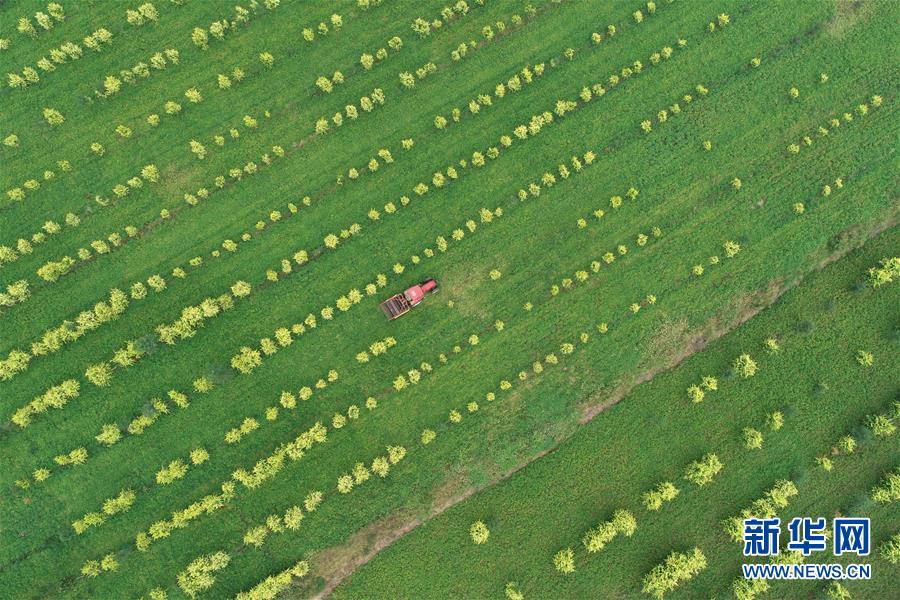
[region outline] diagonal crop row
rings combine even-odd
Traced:
[[[32,343],[30,353],[17,349],[11,350],[6,359],[0,360],[0,381],[8,380],[26,369],[32,358],[54,353],[67,344],[76,341],[86,333],[111,320],[107,305],[101,300],[93,309],[80,313],[76,319],[63,321],[60,325],[45,332],[41,339]],[[298,213],[299,209],[294,203],[288,203],[286,212],[274,209],[267,211],[267,221],[256,221],[250,230],[240,235],[237,241],[226,239],[221,243],[221,250],[217,249],[211,252],[210,258],[215,259],[236,253],[240,245],[258,237]],[[392,165],[396,160],[388,148],[382,148],[364,167],[348,169],[348,179],[352,181],[367,173],[374,173],[381,167],[380,158],[384,165]],[[183,279],[207,263],[201,256],[190,259],[189,264],[173,267],[171,275],[176,280]],[[130,289],[131,300],[141,300],[147,297],[147,286],[141,282],[136,282],[125,288]],[[120,315],[129,305],[127,296],[115,287],[109,292],[116,297],[121,309],[114,311],[116,316]],[[158,274],[148,279],[148,284],[157,294],[169,288]],[[316,201],[324,199],[334,190],[328,189],[311,196],[304,196],[302,203],[305,207]],[[401,143],[404,150],[411,150],[414,142],[409,138]],[[0,306],[12,305],[18,294],[13,293],[8,301],[0,301]],[[137,228],[130,227],[125,230],[129,237],[137,235]],[[91,245],[99,245],[104,242],[96,241]],[[28,296],[27,282],[23,281]],[[3,254],[3,247],[0,247],[0,258]],[[86,250],[77,252],[81,257]]]
[[[261,480],[251,474],[250,474],[248,479],[249,487],[252,487],[253,485],[261,483],[264,479]],[[403,378],[405,382],[410,381],[412,379],[416,379],[416,375],[405,374]],[[398,377],[392,390],[396,391],[398,387],[402,389],[407,386],[404,384],[399,386],[395,384],[400,378]],[[268,472],[268,467],[260,466],[260,475]],[[377,403],[367,402],[367,406],[373,407],[378,405],[376,400]],[[256,463],[261,465],[268,464],[264,461],[259,462],[261,463]],[[446,361],[445,354],[443,360]],[[406,377],[411,377],[409,381]],[[472,343],[470,340],[470,346]]]
[[[347,494],[357,486],[370,478],[369,470],[358,462],[350,475],[344,474],[337,478],[337,494]],[[251,529],[245,537],[244,542],[256,546],[260,546],[270,531],[283,530],[280,519],[270,519],[265,527]],[[389,456],[382,460],[377,459],[372,462],[372,471],[382,477],[386,475],[389,468],[407,453],[404,448],[398,459],[394,461],[394,448],[398,451],[403,447],[389,447]],[[384,395],[396,393],[408,386],[406,376],[402,375],[396,379],[391,389],[387,390]],[[319,491],[307,495],[307,511],[311,512],[309,507],[311,502],[313,510],[324,498],[324,494]],[[433,429],[427,429],[422,436],[422,444],[427,445],[435,439],[436,434]],[[560,352],[565,356],[574,352],[575,344],[563,343],[560,347]],[[502,392],[510,390],[514,384],[508,380],[501,380],[498,387]],[[451,426],[461,421],[462,417],[459,411],[451,411],[450,420]],[[289,510],[292,517],[291,521],[299,526],[299,522],[302,518],[302,510],[298,519],[296,506]],[[416,368],[409,371],[410,382],[418,383],[420,373]],[[559,360],[552,352],[546,359],[547,366],[558,364]],[[478,411],[477,403],[470,402],[467,406],[467,410],[470,414]],[[367,406],[374,409],[377,405],[377,397],[370,397],[367,401]],[[472,335],[467,342],[470,347],[478,344],[477,335]],[[522,370],[515,378],[522,382],[529,377]],[[583,332],[579,338],[582,343],[586,343],[590,337]],[[494,401],[495,393],[491,392],[485,395],[489,402]],[[488,330],[502,331],[504,327],[496,325]],[[442,353],[439,362],[442,364],[446,363],[446,355]],[[533,366],[536,373],[543,372],[543,367]],[[250,482],[256,484],[257,480],[251,477]],[[425,373],[430,373],[430,367],[425,369]],[[452,354],[456,354],[456,346]],[[353,405],[347,411],[352,411]],[[402,380],[402,384],[397,383]]]
[[[42,11],[35,12],[33,16],[38,27],[34,26],[31,21],[31,16],[22,16],[17,19],[16,31],[20,34],[36,40],[40,33],[52,30],[57,23],[62,23],[65,19],[65,11],[62,5],[56,2],[49,2],[46,7],[46,13]],[[9,39],[5,38],[3,48],[5,49],[9,47]]]
[[[213,192],[204,187],[199,189],[194,193],[186,193],[184,196],[186,204],[190,207],[208,199],[215,190],[224,188],[230,180],[232,183],[243,180],[247,176],[255,175],[268,166],[274,163],[274,159],[267,152],[260,157],[262,167],[253,160],[240,167],[234,167],[228,170],[227,175],[221,175],[215,178]],[[38,270],[38,275],[48,283],[54,283],[63,276],[71,273],[77,262],[70,255],[66,255],[57,260],[50,261]],[[136,237],[144,237],[161,225],[172,222],[179,215],[179,210],[161,209],[159,218],[149,221],[138,228],[132,228],[136,231],[129,239]],[[371,99],[365,95],[362,99],[369,112],[385,101],[380,89],[375,88]],[[272,155],[277,158],[283,157],[286,151],[280,146],[273,146]],[[128,188],[124,186],[115,186],[114,191],[118,197],[124,197],[128,192]],[[141,179],[133,178],[136,184]]]
[[[58,66],[71,62],[77,61],[84,57],[84,50],[80,45],[74,42],[68,41],[48,50],[49,60],[46,55],[37,60],[36,66],[45,76],[57,70]],[[7,73],[7,83],[10,88],[24,90],[37,84],[42,80],[40,75],[36,69],[30,66],[22,67],[21,73]],[[103,45],[112,44],[112,35],[107,29],[100,27],[83,39],[83,45],[99,54],[104,49]]]
[[[553,114],[548,112],[543,115],[534,117],[528,126],[523,125],[516,127],[513,132],[516,138],[524,140],[539,133],[544,124],[553,122]],[[432,178],[432,184],[436,187],[443,187],[446,183],[458,177],[458,170],[452,166],[448,168],[446,177],[441,173],[436,173]],[[578,109],[578,103],[574,101],[558,101],[555,108],[556,114],[561,117]],[[476,167],[481,166],[485,164],[484,154],[476,151],[472,156],[471,164]],[[413,188],[413,193],[422,196],[430,190],[427,184],[421,182]],[[505,135],[500,137],[501,147],[508,147],[512,145],[513,138]],[[496,158],[499,154],[499,149],[491,146],[486,153],[489,158]],[[378,212],[373,210],[369,215],[372,220],[378,219]],[[389,214],[394,207],[392,202],[384,207]],[[460,166],[468,163],[461,161]]]
[[[548,67],[552,69],[561,68],[574,61],[579,52],[584,49],[603,48],[600,42],[604,40],[602,34],[594,33],[591,40],[576,47],[569,46],[561,52],[565,60],[561,61],[555,57],[545,62],[526,65],[506,79],[495,86],[494,90],[480,94],[466,102],[467,112],[457,108],[450,109],[448,118],[442,114],[434,117],[434,125],[436,129],[443,130],[455,123],[459,123],[467,116],[474,117],[504,98],[519,91],[540,79]],[[590,87],[584,87],[579,95],[586,103],[593,96],[602,96],[607,91],[599,81]],[[650,57],[651,65],[660,64],[660,57],[667,59],[673,55],[673,49],[667,46],[659,52],[653,53]],[[628,76],[642,70],[643,64],[638,60],[631,65],[622,69],[622,73]],[[607,28],[609,40],[621,30],[611,23]],[[608,80],[608,86],[613,87],[620,82],[619,75],[613,73]],[[680,39],[677,47],[682,48],[687,44],[686,40]]]
[[[588,344],[592,338],[588,333],[582,332],[571,342],[562,342],[559,346],[559,355],[555,352],[550,352],[543,358],[530,364],[510,377],[499,380],[496,388],[485,393],[484,397],[489,405],[501,400],[506,395],[512,394],[515,386],[531,378],[530,371],[537,377],[560,364],[560,355],[564,359],[574,354],[578,345]],[[443,421],[423,430],[421,435],[417,435],[418,447],[403,452],[404,459],[411,452],[424,451],[425,447],[433,443],[442,434],[462,423],[464,419],[463,414],[468,414],[470,418],[477,416],[481,409],[477,401],[468,401],[464,408],[451,410],[447,421]],[[369,478],[369,469],[357,462],[350,474],[343,474],[337,477],[335,492],[326,496],[320,491],[312,493],[319,502],[348,493]],[[266,520],[266,525],[249,529],[243,540],[244,545],[259,546],[270,533],[286,533],[300,527],[300,521],[296,521],[297,527],[285,528],[279,526],[283,523],[271,517],[281,515],[276,513]],[[372,461],[371,470],[380,476],[379,470],[384,470],[383,461]],[[392,447],[388,446],[389,454]]]
[[[171,114],[176,114],[181,111],[181,106],[173,101],[166,104],[166,113]],[[153,128],[159,124],[159,116],[155,114],[152,114],[147,117],[147,121]],[[100,144],[95,142],[92,146],[93,151],[101,155],[105,152],[105,148]],[[445,22],[451,22],[455,20],[454,15],[443,15]],[[81,211],[81,218],[86,218],[92,214],[92,211]],[[131,128],[125,127],[124,129],[130,133]],[[101,203],[101,206],[106,206],[106,204]],[[225,179],[223,178],[217,178],[217,182],[220,179]],[[468,12],[467,8],[463,13]],[[553,6],[556,4],[551,4],[548,6]],[[101,197],[97,196],[98,200]],[[18,194],[18,191],[14,192]],[[498,36],[499,38],[503,36]]]
[[[839,128],[844,124],[848,124],[854,122],[854,111],[859,118],[865,118],[870,112],[870,105],[864,102],[859,104],[850,111],[844,113],[839,117],[837,116],[830,118],[826,125],[820,125],[815,134],[810,133],[804,136],[797,142],[793,142],[787,146],[787,151],[789,155],[796,155],[800,153],[802,147],[809,147],[814,145],[814,134],[819,140],[824,140],[832,133],[838,132]],[[879,95],[872,95],[870,101],[872,108],[880,108],[883,103],[883,98]]]
[[[20,238],[14,243],[15,248],[0,244],[0,267],[6,264],[15,262],[21,258],[33,254],[35,246],[39,246],[48,240],[48,236],[53,236],[64,233],[63,226],[53,220],[48,220],[42,225],[41,230],[31,235],[30,239]],[[149,164],[144,166],[138,174],[130,178],[124,183],[119,183],[112,187],[113,199],[97,196],[94,200],[95,204],[102,208],[128,197],[131,193],[144,187],[145,184],[155,184],[159,182],[160,173],[155,164]],[[70,212],[65,215],[63,220],[65,225],[71,229],[80,226],[85,216]],[[53,179],[53,172],[46,172],[45,178]],[[136,235],[136,231],[130,235]]]

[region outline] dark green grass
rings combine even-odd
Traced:
[[[617,405],[605,411],[549,455],[437,517],[384,551],[336,591],[335,598],[496,597],[507,581],[516,581],[527,597],[638,597],[643,575],[672,550],[700,546],[709,560],[709,568],[683,587],[675,597],[727,597],[742,560],[740,545],[729,541],[719,523],[761,495],[779,478],[796,480],[800,494],[781,515],[783,523],[795,516],[859,515],[873,517],[873,544],[889,538],[900,524],[896,508],[872,503],[866,493],[900,458],[897,438],[875,439],[861,426],[868,414],[888,410],[899,389],[892,373],[898,365],[895,338],[897,289],[850,291],[867,267],[898,247],[896,228],[805,282],[750,322],[653,381],[636,388]],[[589,555],[581,545],[582,534],[619,508],[628,508],[637,516],[638,532],[630,539],[616,539],[599,554]],[[726,466],[714,482],[701,489],[679,478],[685,465],[708,452],[715,452]],[[873,580],[846,584],[853,594],[868,598],[890,598],[892,565],[872,555]],[[665,480],[674,481],[683,493],[656,513],[646,511],[639,500],[642,493]],[[834,457],[835,469],[830,474],[815,465],[815,457],[829,454],[838,437],[852,432],[862,443],[855,454]],[[749,381],[727,374],[733,357],[749,351],[759,362],[760,372]],[[685,390],[708,373],[720,378],[720,387],[697,406],[688,401]],[[772,593],[781,597],[813,597],[823,584],[804,582],[775,584]],[[565,546],[576,549],[576,572],[566,577],[553,569],[552,555]],[[739,432],[748,425],[765,432],[762,451],[745,450]],[[476,519],[489,523],[492,535],[485,546],[472,545],[467,529]],[[591,374],[599,356],[593,347],[578,358],[575,370]],[[871,370],[858,366],[854,357],[857,348],[871,350],[878,358]],[[785,412],[785,426],[775,433],[766,428],[766,415],[775,409]],[[557,396],[559,381],[542,381],[528,396]],[[766,355],[761,342],[772,335],[782,342],[779,355]],[[821,383],[829,386],[827,392],[813,393]]]
[[[890,38],[890,20],[863,18],[838,38],[831,30],[834,13],[828,4],[778,6],[792,17],[773,21],[769,4],[668,5],[639,27],[629,25],[607,45],[589,51],[446,133],[434,132],[432,118],[503,81],[524,64],[549,60],[567,46],[582,45],[591,31],[628,17],[632,6],[569,2],[417,86],[415,92],[400,92],[395,73],[445,56],[460,40],[475,37],[482,24],[522,9],[518,3],[492,3],[425,43],[406,34],[408,6],[387,4],[267,73],[225,93],[211,90],[197,110],[119,149],[108,182],[119,181],[161,151],[169,158],[166,182],[98,215],[33,258],[3,268],[3,278],[30,274],[42,261],[131,222],[150,218],[223,170],[307,135],[312,120],[381,85],[389,95],[385,107],[295,153],[128,246],[69,275],[3,316],[3,349],[26,345],[44,330],[103,297],[107,290],[182,264],[248,229],[271,210],[331,184],[336,173],[412,136],[417,148],[377,174],[367,176],[224,259],[214,260],[163,294],[137,303],[119,321],[42,360],[1,389],[5,416],[47,387],[176,317],[182,307],[223,292],[239,277],[257,284],[279,260],[358,220],[366,233],[277,285],[261,289],[234,311],[210,321],[194,339],[154,353],[102,391],[86,385],[80,398],[22,431],[3,431],[4,486],[76,445],[88,444],[104,422],[128,423],[157,394],[186,387],[199,375],[214,375],[220,387],[183,413],[167,416],[143,435],[106,450],[91,444],[93,456],[81,470],[59,471],[41,486],[9,496],[3,509],[15,524],[0,555],[15,590],[53,594],[61,578],[75,576],[83,561],[117,550],[124,563],[120,574],[66,582],[69,595],[115,595],[125,584],[134,596],[158,584],[172,588],[176,572],[197,554],[235,545],[248,525],[316,488],[332,490],[337,474],[396,440],[411,444],[422,427],[444,419],[451,400],[483,394],[500,376],[531,362],[562,334],[605,318],[615,322],[629,304],[652,292],[661,298],[660,315],[631,321],[608,337],[609,353],[569,392],[529,401],[535,412],[473,431],[420,472],[385,482],[391,494],[374,500],[365,491],[322,509],[324,525],[270,542],[265,553],[243,552],[235,567],[221,574],[214,594],[236,592],[313,550],[340,543],[354,530],[398,507],[421,504],[451,465],[469,464],[472,481],[485,482],[573,430],[577,406],[587,392],[614,387],[657,359],[646,349],[669,319],[697,326],[714,316],[727,323],[742,298],[773,280],[792,280],[837,248],[828,241],[853,225],[864,229],[897,211],[892,156],[896,139],[895,68],[869,40]],[[510,328],[358,424],[231,507],[156,545],[146,557],[127,551],[136,532],[211,491],[238,466],[248,466],[298,431],[388,385],[394,376],[513,313]],[[371,300],[271,358],[249,378],[232,375],[226,362],[237,349],[294,322],[429,245],[484,207],[504,206],[508,214],[450,252],[395,279],[390,291],[432,274],[443,283],[443,294],[406,319],[387,325]],[[405,193],[432,172],[496,141],[499,135],[620,67],[682,37],[690,37],[688,48],[524,143],[443,191],[434,192],[378,226],[369,226],[364,213]],[[300,22],[318,19],[286,4],[270,17],[291,27],[264,30],[273,40],[259,41],[261,21],[203,54],[168,75],[186,78],[174,90],[214,78],[219,56],[293,47]],[[342,382],[313,402],[234,448],[223,445],[223,432],[276,400],[280,391],[311,383],[331,367],[342,371]],[[620,242],[632,250],[586,291],[577,290],[526,316],[520,305],[546,296],[549,286]],[[401,54],[325,97],[309,97],[315,75],[354,63],[396,32],[408,43]],[[524,205],[515,203],[515,190],[566,158],[589,148],[599,151],[599,164]],[[270,107],[274,116],[253,133],[198,162],[188,153],[187,140],[223,131],[246,113]],[[878,92],[886,103],[790,160],[783,157],[786,144]],[[77,539],[68,524],[126,486],[147,489],[130,512]],[[149,484],[158,467],[202,444],[214,459],[165,490]],[[712,93],[646,137],[636,126],[702,82]],[[583,232],[574,223],[632,185],[642,190],[640,199]],[[146,114],[138,99],[159,106],[168,80],[153,78],[109,104]],[[725,239],[740,240],[744,252],[693,282],[689,267],[720,251]],[[366,367],[353,366],[352,355],[385,334],[399,339],[398,349]],[[3,230],[33,218],[30,231],[46,217],[27,202],[3,215]],[[722,9],[733,14],[733,26],[712,36],[701,31],[706,21]],[[632,240],[655,224],[666,232],[659,242],[639,251]],[[822,185],[840,175],[848,185],[825,202],[817,198]],[[483,431],[491,431],[492,466],[472,461],[486,451]],[[92,128],[81,121],[73,134],[83,148]],[[785,90],[795,83],[804,91],[800,102],[788,103]],[[803,218],[790,213],[791,202],[807,202]],[[766,59],[757,72],[745,65],[756,54]],[[745,180],[740,193],[727,187],[734,175]],[[492,267],[506,274],[498,283],[487,278]],[[699,148],[703,138],[715,141],[712,154]],[[822,70],[831,74],[827,86],[815,83]],[[177,26],[182,40],[194,22]]]

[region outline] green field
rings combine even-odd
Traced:
[[[448,511],[396,543],[338,589],[337,598],[390,597],[500,597],[507,581],[514,581],[527,598],[632,597],[640,589],[642,576],[671,551],[699,546],[708,557],[709,567],[683,590],[682,597],[729,597],[743,560],[737,543],[730,541],[720,524],[781,479],[794,481],[799,492],[779,517],[861,515],[872,518],[876,545],[897,532],[900,522],[897,508],[870,500],[868,492],[900,461],[900,445],[896,436],[876,437],[866,425],[869,414],[896,415],[897,289],[859,291],[860,274],[900,242],[895,230],[813,276],[740,329],[709,346],[670,371],[639,387],[548,455]],[[637,531],[628,539],[617,538],[597,555],[586,552],[581,536],[619,508],[629,509],[637,519]],[[845,584],[855,598],[890,598],[896,566],[876,557],[871,581]],[[683,479],[684,466],[712,451],[724,466],[712,482],[700,487]],[[663,481],[672,481],[681,493],[657,511],[647,510],[641,495]],[[773,584],[768,597],[814,597],[826,586],[813,582]],[[701,403],[692,403],[684,391],[710,374],[718,380],[717,390],[706,392]],[[575,551],[575,571],[567,575],[554,571],[553,554],[569,546]],[[731,370],[734,357],[748,352],[758,364],[758,372],[746,380]],[[485,545],[473,545],[468,533],[471,522],[485,520],[492,532]],[[746,426],[763,433],[763,448],[747,450],[741,437]],[[854,357],[858,348],[877,356],[872,367],[861,366]],[[544,380],[531,393],[553,395],[559,381]],[[576,356],[570,369],[583,368],[593,360],[592,349]],[[859,441],[851,454],[839,449],[839,439],[849,434]],[[783,414],[783,426],[773,431],[767,418],[775,410]],[[777,339],[778,353],[766,351],[764,340]],[[816,462],[819,457],[831,458],[831,471]]]
[[[450,4],[408,0],[242,3],[156,0],[151,8],[117,2],[61,2],[64,15],[38,1],[0,3],[0,55],[9,84],[0,91],[0,406],[0,589],[13,598],[231,597],[299,564],[271,586],[305,597],[327,592],[389,541],[483,488],[489,488],[393,547],[336,593],[341,597],[501,597],[506,581],[519,581],[528,597],[587,594],[617,565],[610,596],[640,596],[640,576],[672,550],[699,544],[716,560],[684,590],[727,595],[740,559],[715,525],[794,468],[809,473],[793,511],[871,510],[879,542],[898,516],[857,501],[898,458],[896,438],[869,444],[824,478],[813,463],[838,434],[896,396],[896,289],[847,293],[880,258],[898,255],[896,2],[685,1],[636,2],[471,0]],[[708,490],[687,490],[628,541],[563,578],[552,571],[551,556],[618,505],[639,504],[639,494],[713,445],[696,432],[719,431],[726,470]],[[692,407],[681,389],[703,369],[722,372],[743,342],[756,357],[768,325],[784,335],[784,353],[760,359],[761,375],[726,392],[752,409],[737,413],[717,399]],[[441,290],[401,320],[386,322],[377,303],[430,276]],[[778,406],[793,406],[783,431],[767,436],[762,452],[741,451],[737,431]],[[652,393],[632,401],[632,389],[749,319],[749,325],[649,386]],[[850,335],[865,340],[877,359],[861,393]],[[488,546],[472,547],[464,530],[478,516],[497,522]],[[769,313],[750,319],[817,268],[837,263]],[[556,523],[523,518],[534,509],[526,493],[550,504]],[[556,453],[493,489],[492,484],[578,434]],[[190,564],[216,552],[219,568],[201,577]],[[670,514],[708,502],[698,522]],[[886,580],[876,578],[861,594],[889,596]],[[580,481],[564,474],[575,471],[603,468],[603,477]],[[829,399],[823,420],[810,411]],[[17,31],[23,16],[37,29]],[[316,491],[321,505],[303,504]]]

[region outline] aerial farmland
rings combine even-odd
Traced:
[[[0,599],[132,599],[541,600],[701,598],[895,599],[900,551],[900,180],[898,176],[900,3],[892,0],[334,0],[91,0],[6,0],[0,9]]]

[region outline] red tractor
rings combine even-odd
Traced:
[[[435,293],[438,288],[437,283],[432,277],[422,282],[409,288],[405,292],[392,296],[380,304],[381,308],[389,320],[393,320],[408,312],[422,301],[426,294]]]

